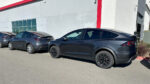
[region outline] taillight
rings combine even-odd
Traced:
[[[41,40],[38,38],[34,38],[34,40],[38,42],[39,41]]]
[[[8,37],[6,36],[1,37],[4,39],[5,39]]]
[[[130,41],[126,42],[123,44],[121,45],[124,46],[130,46],[135,45],[135,41]]]

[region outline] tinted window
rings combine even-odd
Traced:
[[[68,40],[78,40],[82,39],[83,31],[82,30],[78,30],[78,31],[73,32],[65,36]]]
[[[87,40],[94,39],[100,39],[100,31],[96,30],[88,30],[85,35],[85,39]]]
[[[34,35],[33,34],[26,32],[25,34],[24,32],[23,38],[30,38]]]
[[[117,37],[118,35],[114,33],[106,31],[103,31],[102,38],[103,39],[109,39]]]
[[[1,36],[2,36],[1,32],[0,35]]]
[[[16,38],[22,38],[23,37],[23,33],[20,33],[16,35]]]

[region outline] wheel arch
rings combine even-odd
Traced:
[[[112,54],[112,55],[114,59],[115,64],[116,64],[116,60],[117,58],[116,54],[112,49],[108,48],[102,48],[98,49],[95,53],[95,56],[98,52],[102,51],[106,51]]]
[[[56,44],[51,44],[48,49],[49,49],[49,51],[52,46],[56,46]]]

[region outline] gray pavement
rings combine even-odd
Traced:
[[[114,67],[110,69],[102,69],[98,67],[94,64],[89,62],[80,61],[71,59],[64,58],[56,59],[51,58],[49,54],[47,53],[38,53],[31,55],[23,51],[16,51],[18,50],[11,51],[7,48],[2,48],[4,49],[0,49],[0,84],[150,84],[150,70],[148,69],[140,63],[140,61],[135,60],[131,65],[124,67]]]

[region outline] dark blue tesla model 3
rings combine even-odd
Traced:
[[[18,34],[13,38],[11,39],[8,45],[9,49],[11,50],[16,49],[25,50],[29,53],[31,54],[37,51],[46,50],[48,50],[48,42],[52,40],[53,40],[53,36],[50,35],[46,33],[42,32],[30,32],[24,31],[26,32],[22,32]]]
[[[112,30],[103,29],[89,28],[79,29],[71,32],[56,40],[49,43],[49,49],[50,55],[54,58],[58,58],[61,56],[66,56],[78,58],[90,60],[95,61],[97,65],[98,66],[106,69],[111,67],[115,64],[123,64],[130,63],[136,56],[136,37],[132,35],[125,33]]]

